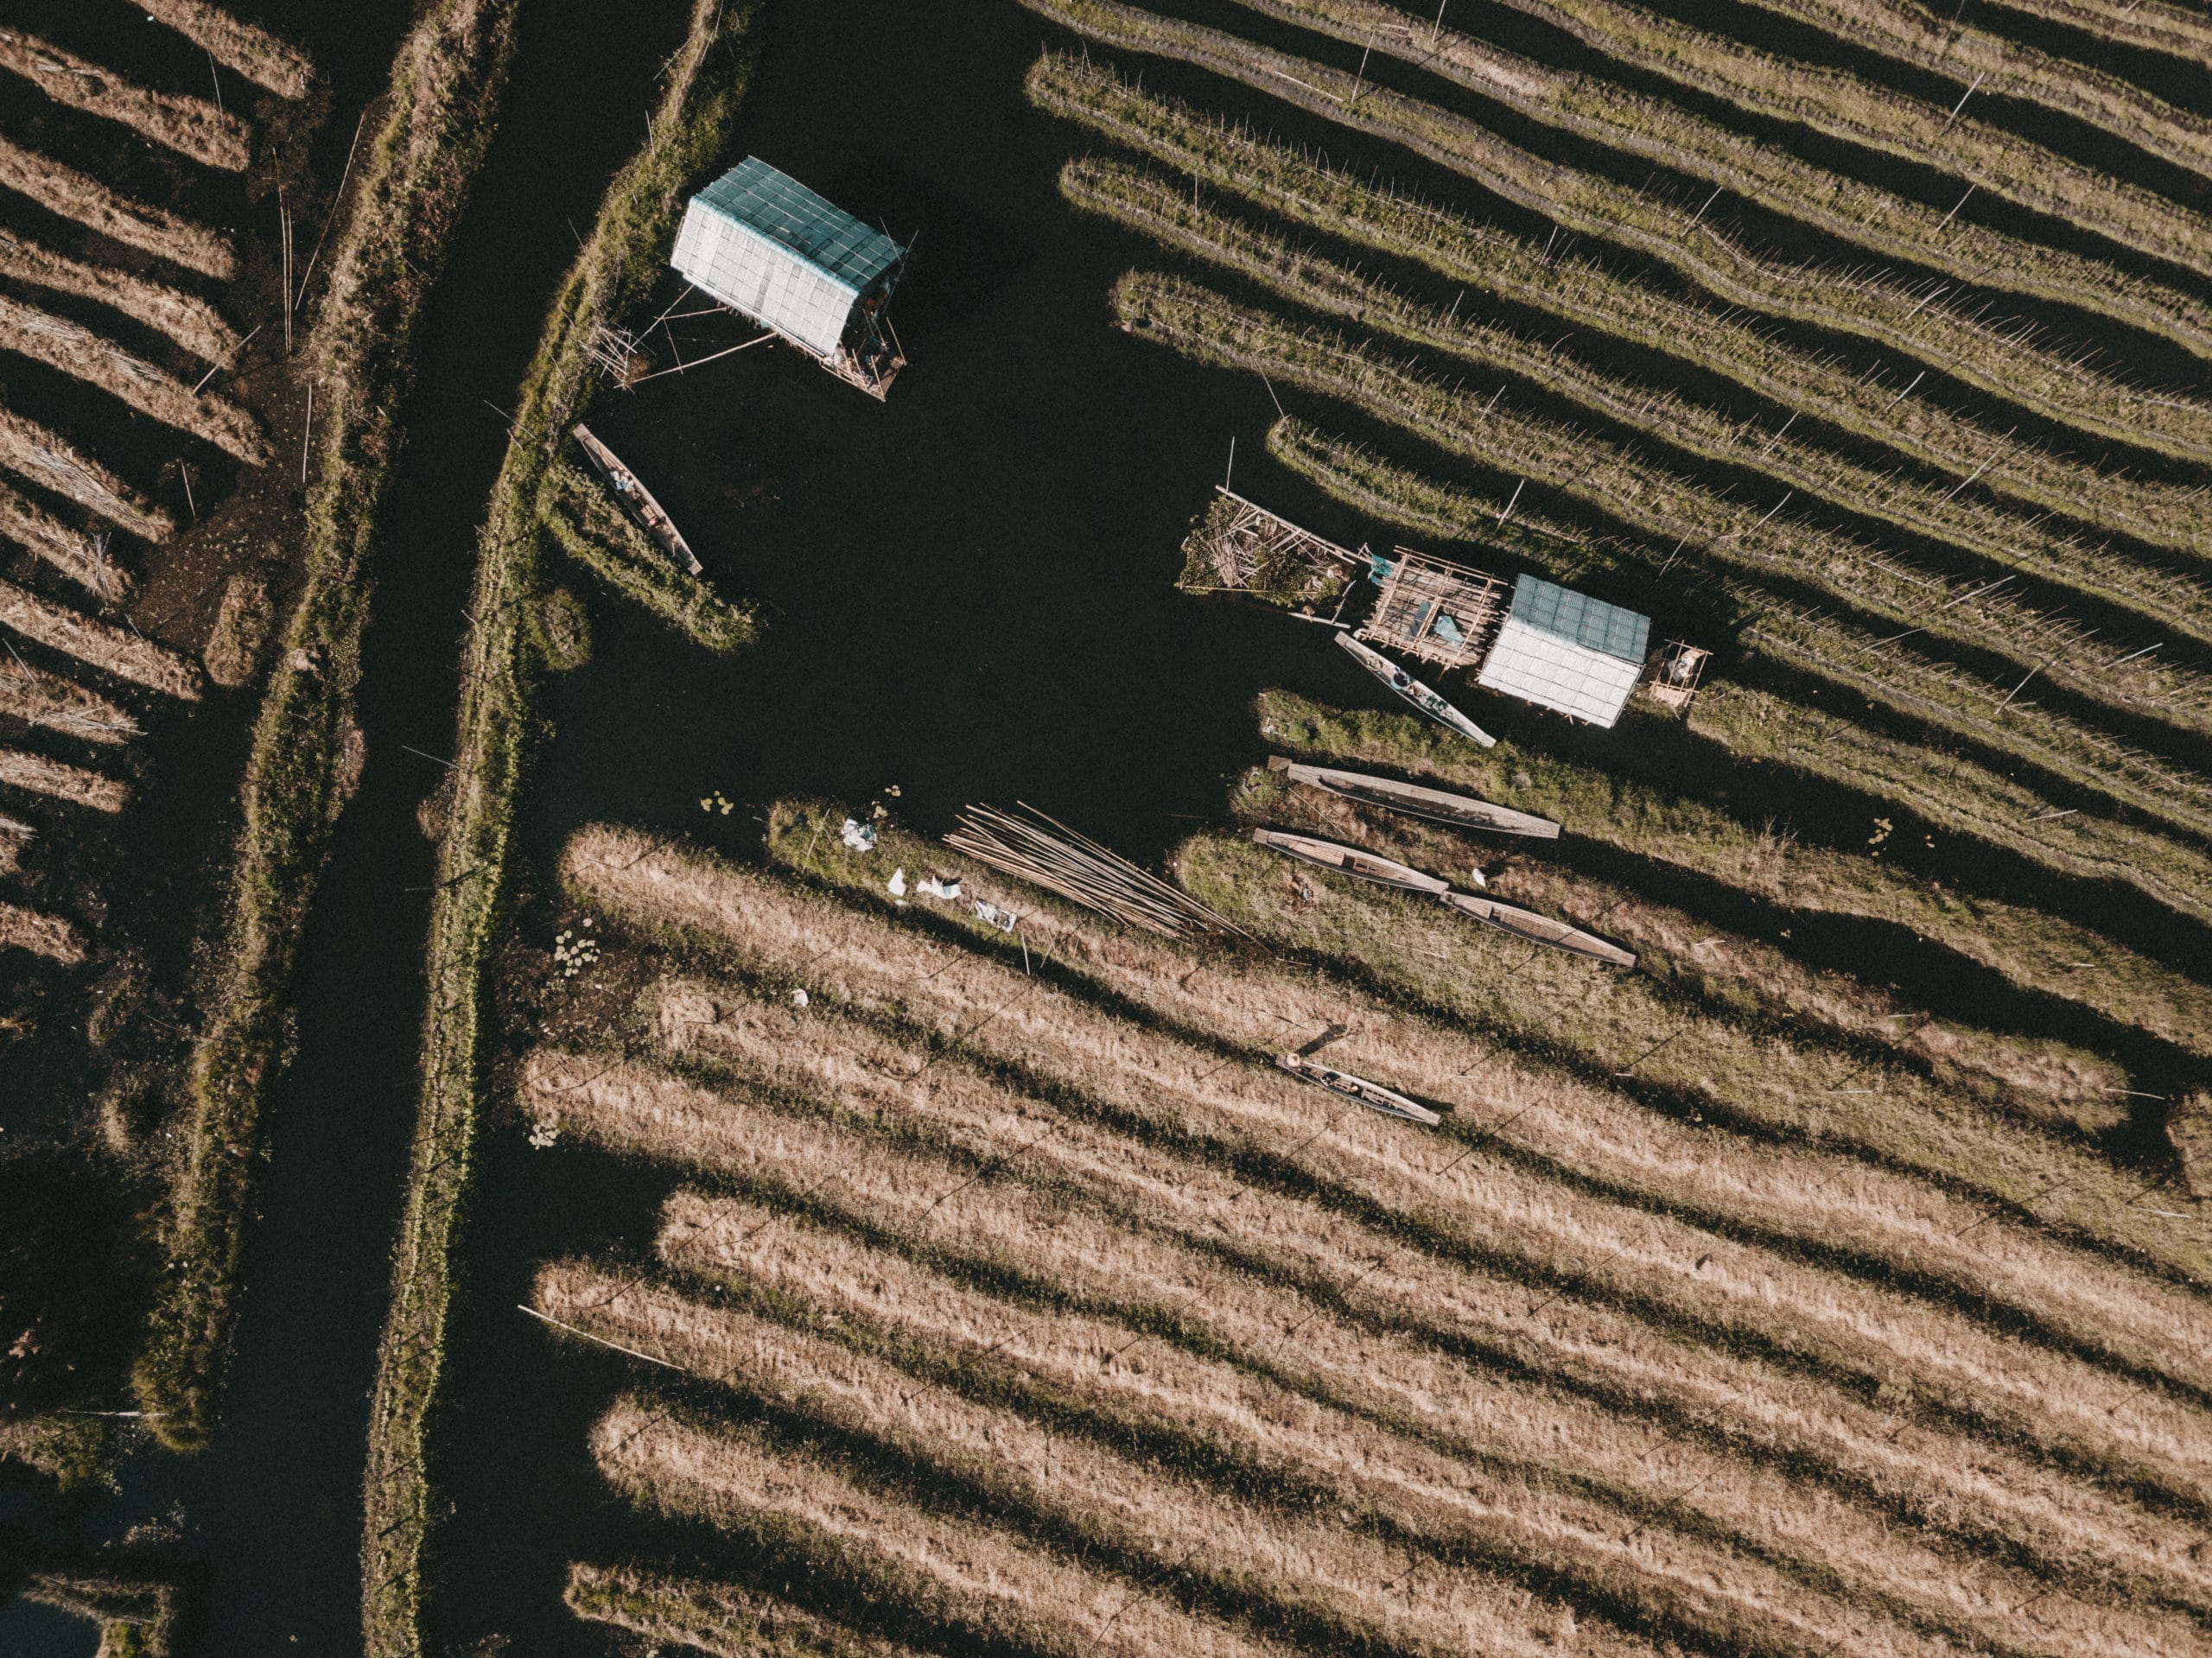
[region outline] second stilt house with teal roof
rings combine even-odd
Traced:
[[[678,233],[671,264],[696,288],[812,355],[832,372],[880,400],[906,360],[881,312],[906,266],[906,249],[758,157],[750,156],[691,199]]]

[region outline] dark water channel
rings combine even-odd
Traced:
[[[1008,0],[928,7],[904,0],[770,0],[760,67],[728,161],[755,152],[918,248],[892,315],[914,364],[880,407],[777,346],[652,382],[598,412],[598,430],[653,484],[725,592],[765,601],[769,626],[758,649],[715,659],[574,573],[593,613],[594,660],[545,689],[550,727],[525,812],[525,876],[539,886],[569,831],[602,817],[679,829],[744,854],[765,802],[796,791],[862,803],[894,783],[902,818],[935,832],[968,800],[1030,801],[1141,858],[1222,811],[1225,780],[1263,753],[1248,702],[1268,684],[1363,702],[1369,685],[1316,627],[1173,592],[1180,540],[1237,439],[1239,486],[1351,543],[1374,534],[1267,463],[1260,442],[1275,407],[1261,384],[1198,370],[1109,327],[1106,289],[1147,248],[1066,208],[1054,175],[1084,141],[1026,105],[1020,79],[1052,29]],[[408,465],[387,518],[361,710],[371,756],[314,915],[299,990],[300,1054],[280,1091],[238,1351],[218,1442],[194,1464],[143,1456],[99,1523],[111,1534],[182,1505],[181,1553],[204,1591],[206,1650],[232,1658],[357,1649],[360,1478],[367,1404],[413,1109],[430,854],[413,812],[452,741],[454,661],[477,524],[506,438],[502,420],[556,283],[607,175],[632,149],[686,7],[678,0],[612,10],[584,0],[531,0],[505,121],[428,321]],[[668,1179],[565,1147],[537,1153],[505,1122],[492,1129],[472,1224],[439,1478],[452,1510],[440,1539],[437,1650],[467,1650],[497,1635],[528,1654],[603,1653],[607,1638],[560,1608],[565,1562],[636,1553],[715,1555],[713,1538],[647,1523],[607,1494],[588,1464],[585,1432],[628,1372],[617,1362],[556,1347],[516,1309],[539,1261],[564,1253],[644,1245]],[[1558,724],[1471,693],[1486,725],[1558,736]],[[687,359],[745,336],[699,319],[677,326]],[[68,1640],[0,1629],[8,1652],[75,1653]],[[1198,80],[1218,108],[1281,111]],[[1630,732],[1578,741],[1599,761]],[[739,805],[729,816],[700,810],[716,791]]]

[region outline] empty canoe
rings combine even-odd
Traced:
[[[1596,935],[1541,914],[1486,898],[1448,891],[1439,895],[1446,905],[1491,926],[1529,941],[1621,967],[1635,967],[1637,956]]]
[[[1358,848],[1293,833],[1255,828],[1251,834],[1255,842],[1304,861],[1396,888],[1441,896],[1449,893],[1449,883],[1406,865]]]
[[[1558,838],[1560,825],[1552,820],[1509,809],[1479,799],[1381,777],[1294,762],[1280,756],[1270,756],[1269,769],[1287,775],[1291,781],[1317,787],[1344,797],[1458,826],[1538,838]]]
[[[1338,633],[1336,641],[1375,677],[1406,701],[1444,726],[1485,747],[1494,746],[1496,740],[1433,690],[1347,632]]]
[[[1278,1056],[1277,1065],[1293,1075],[1355,1101],[1382,1114],[1434,1128],[1442,1121],[1438,1113],[1387,1087],[1318,1063],[1292,1051]]]

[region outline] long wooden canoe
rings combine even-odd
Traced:
[[[1344,1096],[1384,1115],[1435,1128],[1441,1121],[1439,1114],[1384,1086],[1320,1064],[1294,1052],[1285,1052],[1275,1061],[1281,1068],[1298,1077]]]
[[[1633,968],[1637,957],[1599,936],[1546,916],[1484,897],[1455,892],[1439,894],[1445,904],[1491,926],[1529,941],[1621,967]]]
[[[703,568],[671,519],[639,479],[585,424],[577,423],[572,432],[589,461],[607,483],[624,510],[667,555],[694,576],[703,574]]]
[[[1458,826],[1538,838],[1558,838],[1561,827],[1552,820],[1506,808],[1476,797],[1444,791],[1382,777],[1298,763],[1279,756],[1269,757],[1270,770],[1287,775],[1291,781],[1316,787],[1344,797]]]
[[[1250,832],[1255,842],[1304,861],[1399,889],[1441,896],[1450,893],[1449,883],[1402,863],[1362,849],[1290,832],[1256,828]]]
[[[1337,643],[1396,695],[1451,730],[1485,747],[1495,746],[1496,740],[1444,697],[1347,632],[1338,633]]]

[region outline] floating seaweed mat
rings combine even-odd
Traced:
[[[1115,919],[1174,938],[1207,932],[1249,937],[1247,933],[1179,889],[1024,803],[1017,803],[1022,816],[985,805],[969,805],[944,840],[947,845],[1001,871],[1031,882]]]

